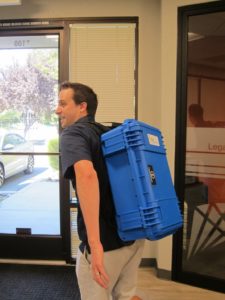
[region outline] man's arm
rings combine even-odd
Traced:
[[[87,232],[88,240],[91,250],[91,264],[93,276],[94,280],[100,285],[105,288],[109,287],[108,286],[109,279],[105,271],[103,263],[103,256],[104,254],[102,245],[100,240],[99,223],[99,183],[96,171],[95,170],[91,161],[85,160],[81,160],[74,164],[74,169],[76,176],[76,187],[80,205],[84,220]]]

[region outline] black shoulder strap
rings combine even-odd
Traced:
[[[87,122],[90,126],[99,136],[104,133],[110,130],[111,128],[107,126],[105,126],[100,123],[88,121],[89,122]]]

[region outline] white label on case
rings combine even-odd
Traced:
[[[146,135],[148,136],[149,144],[156,146],[160,146],[159,140],[157,136],[150,134]]]

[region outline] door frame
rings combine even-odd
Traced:
[[[225,5],[224,1],[218,1],[202,4],[191,5],[178,8],[178,45],[177,68],[176,115],[176,135],[175,158],[175,186],[178,197],[181,201],[182,209],[184,205],[185,177],[185,163],[186,141],[187,102],[187,65],[188,59],[187,57],[188,53],[187,49],[188,39],[188,18],[191,16],[225,11]],[[173,238],[172,270],[172,280],[195,286],[220,292],[225,292],[225,280],[217,278],[185,271],[182,268],[182,255],[183,237],[182,239],[183,232],[179,231]]]
[[[69,204],[69,184],[62,177],[60,168],[59,182],[60,220],[60,235],[46,235],[4,234],[0,234],[0,258],[5,259],[34,259],[63,260],[70,261],[70,227]],[[8,23],[9,26],[0,27],[0,37],[15,36],[21,36],[55,34],[59,35],[59,82],[63,81],[67,78],[68,70],[68,61],[64,61],[68,58],[66,47],[64,47],[65,40],[67,39],[64,27],[63,22],[49,22],[49,24],[39,20],[39,25],[36,20],[29,21],[31,25],[21,26],[16,26],[18,20],[4,21],[0,23]],[[45,153],[45,155],[60,155],[55,153]],[[34,155],[40,155],[40,153],[34,153]]]

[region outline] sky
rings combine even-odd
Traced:
[[[28,55],[28,54],[32,52],[32,49],[12,49],[2,50],[1,48],[0,53],[0,68],[2,68],[6,67],[16,61],[21,65],[24,65],[26,62]]]

